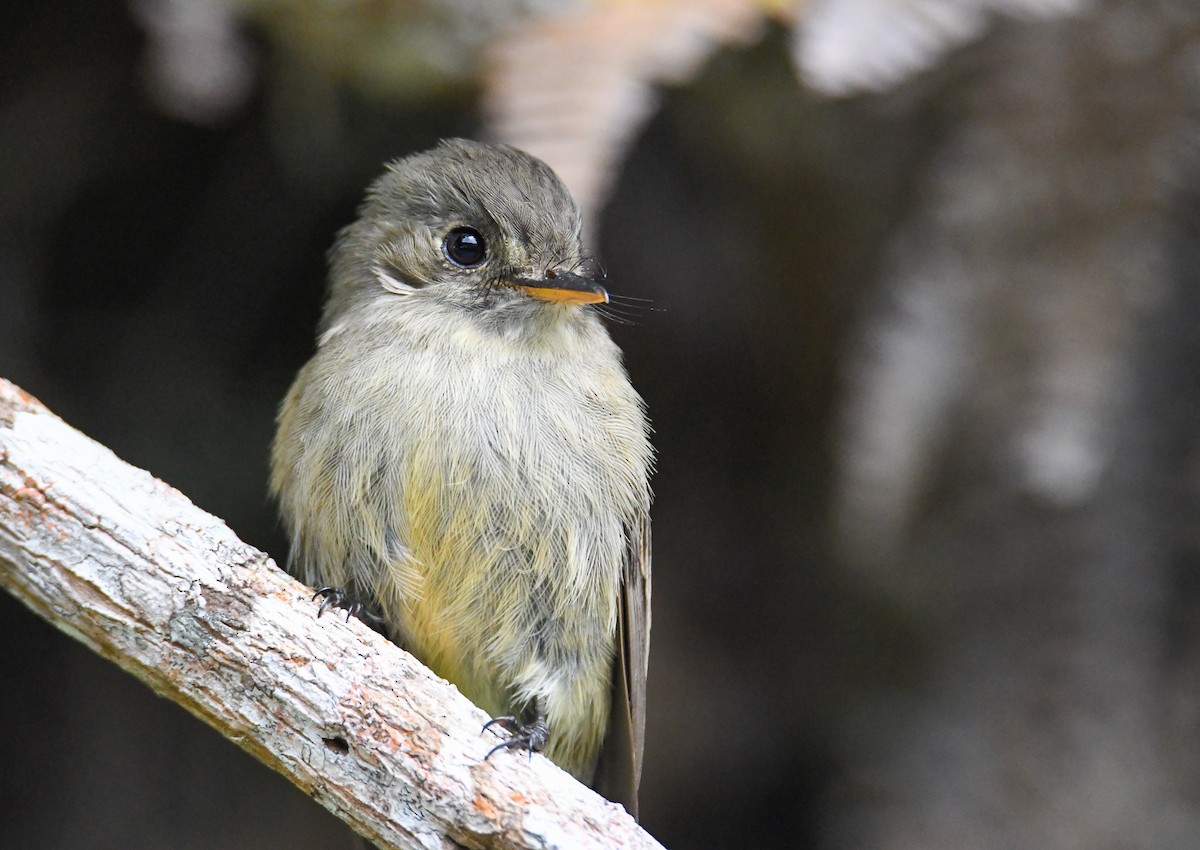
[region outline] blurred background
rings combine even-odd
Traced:
[[[0,370],[78,428],[175,486],[282,563],[287,551],[265,488],[274,410],[313,346],[328,247],[385,161],[453,135],[512,141],[551,161],[579,195],[613,292],[650,301],[612,329],[657,427],[654,615],[643,824],[669,848],[1200,848],[1200,7],[1192,0],[657,0],[339,0],[134,0],[4,4],[0,25]],[[346,846],[346,828],[277,775],[6,597],[0,598],[0,818],[5,846],[28,848],[309,848]]]

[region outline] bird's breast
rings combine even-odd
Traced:
[[[632,518],[647,501],[646,478],[649,450],[640,403],[616,360],[532,356],[505,346],[474,348],[439,346],[403,352],[403,368],[388,370],[395,378],[393,401],[370,418],[382,433],[375,444],[391,447],[386,480],[397,496],[389,522],[405,545],[391,601],[411,649],[491,711],[506,710],[512,681],[549,676],[571,677],[607,663],[615,627],[617,591]]]

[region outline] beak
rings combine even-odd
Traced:
[[[585,304],[606,303],[610,300],[605,288],[592,279],[564,272],[549,271],[544,279],[520,278],[513,280],[513,284],[535,298],[551,302]]]

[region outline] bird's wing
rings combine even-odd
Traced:
[[[618,606],[618,633],[612,681],[612,699],[608,732],[597,768],[594,785],[596,790],[611,800],[622,803],[636,819],[638,812],[638,795],[644,746],[646,687],[651,617],[651,539],[649,515],[647,510],[640,515],[631,531],[629,550],[624,568],[622,585]]]

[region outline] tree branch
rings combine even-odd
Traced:
[[[316,616],[309,589],[278,569],[266,555],[239,540],[221,521],[194,506],[185,496],[73,429],[16,386],[0,378],[0,583],[39,615],[176,702],[290,780],[371,841],[388,848],[660,848],[623,809],[588,790],[544,758],[500,753],[485,763],[484,756],[499,738],[479,732],[487,717],[449,685],[360,621]]]

